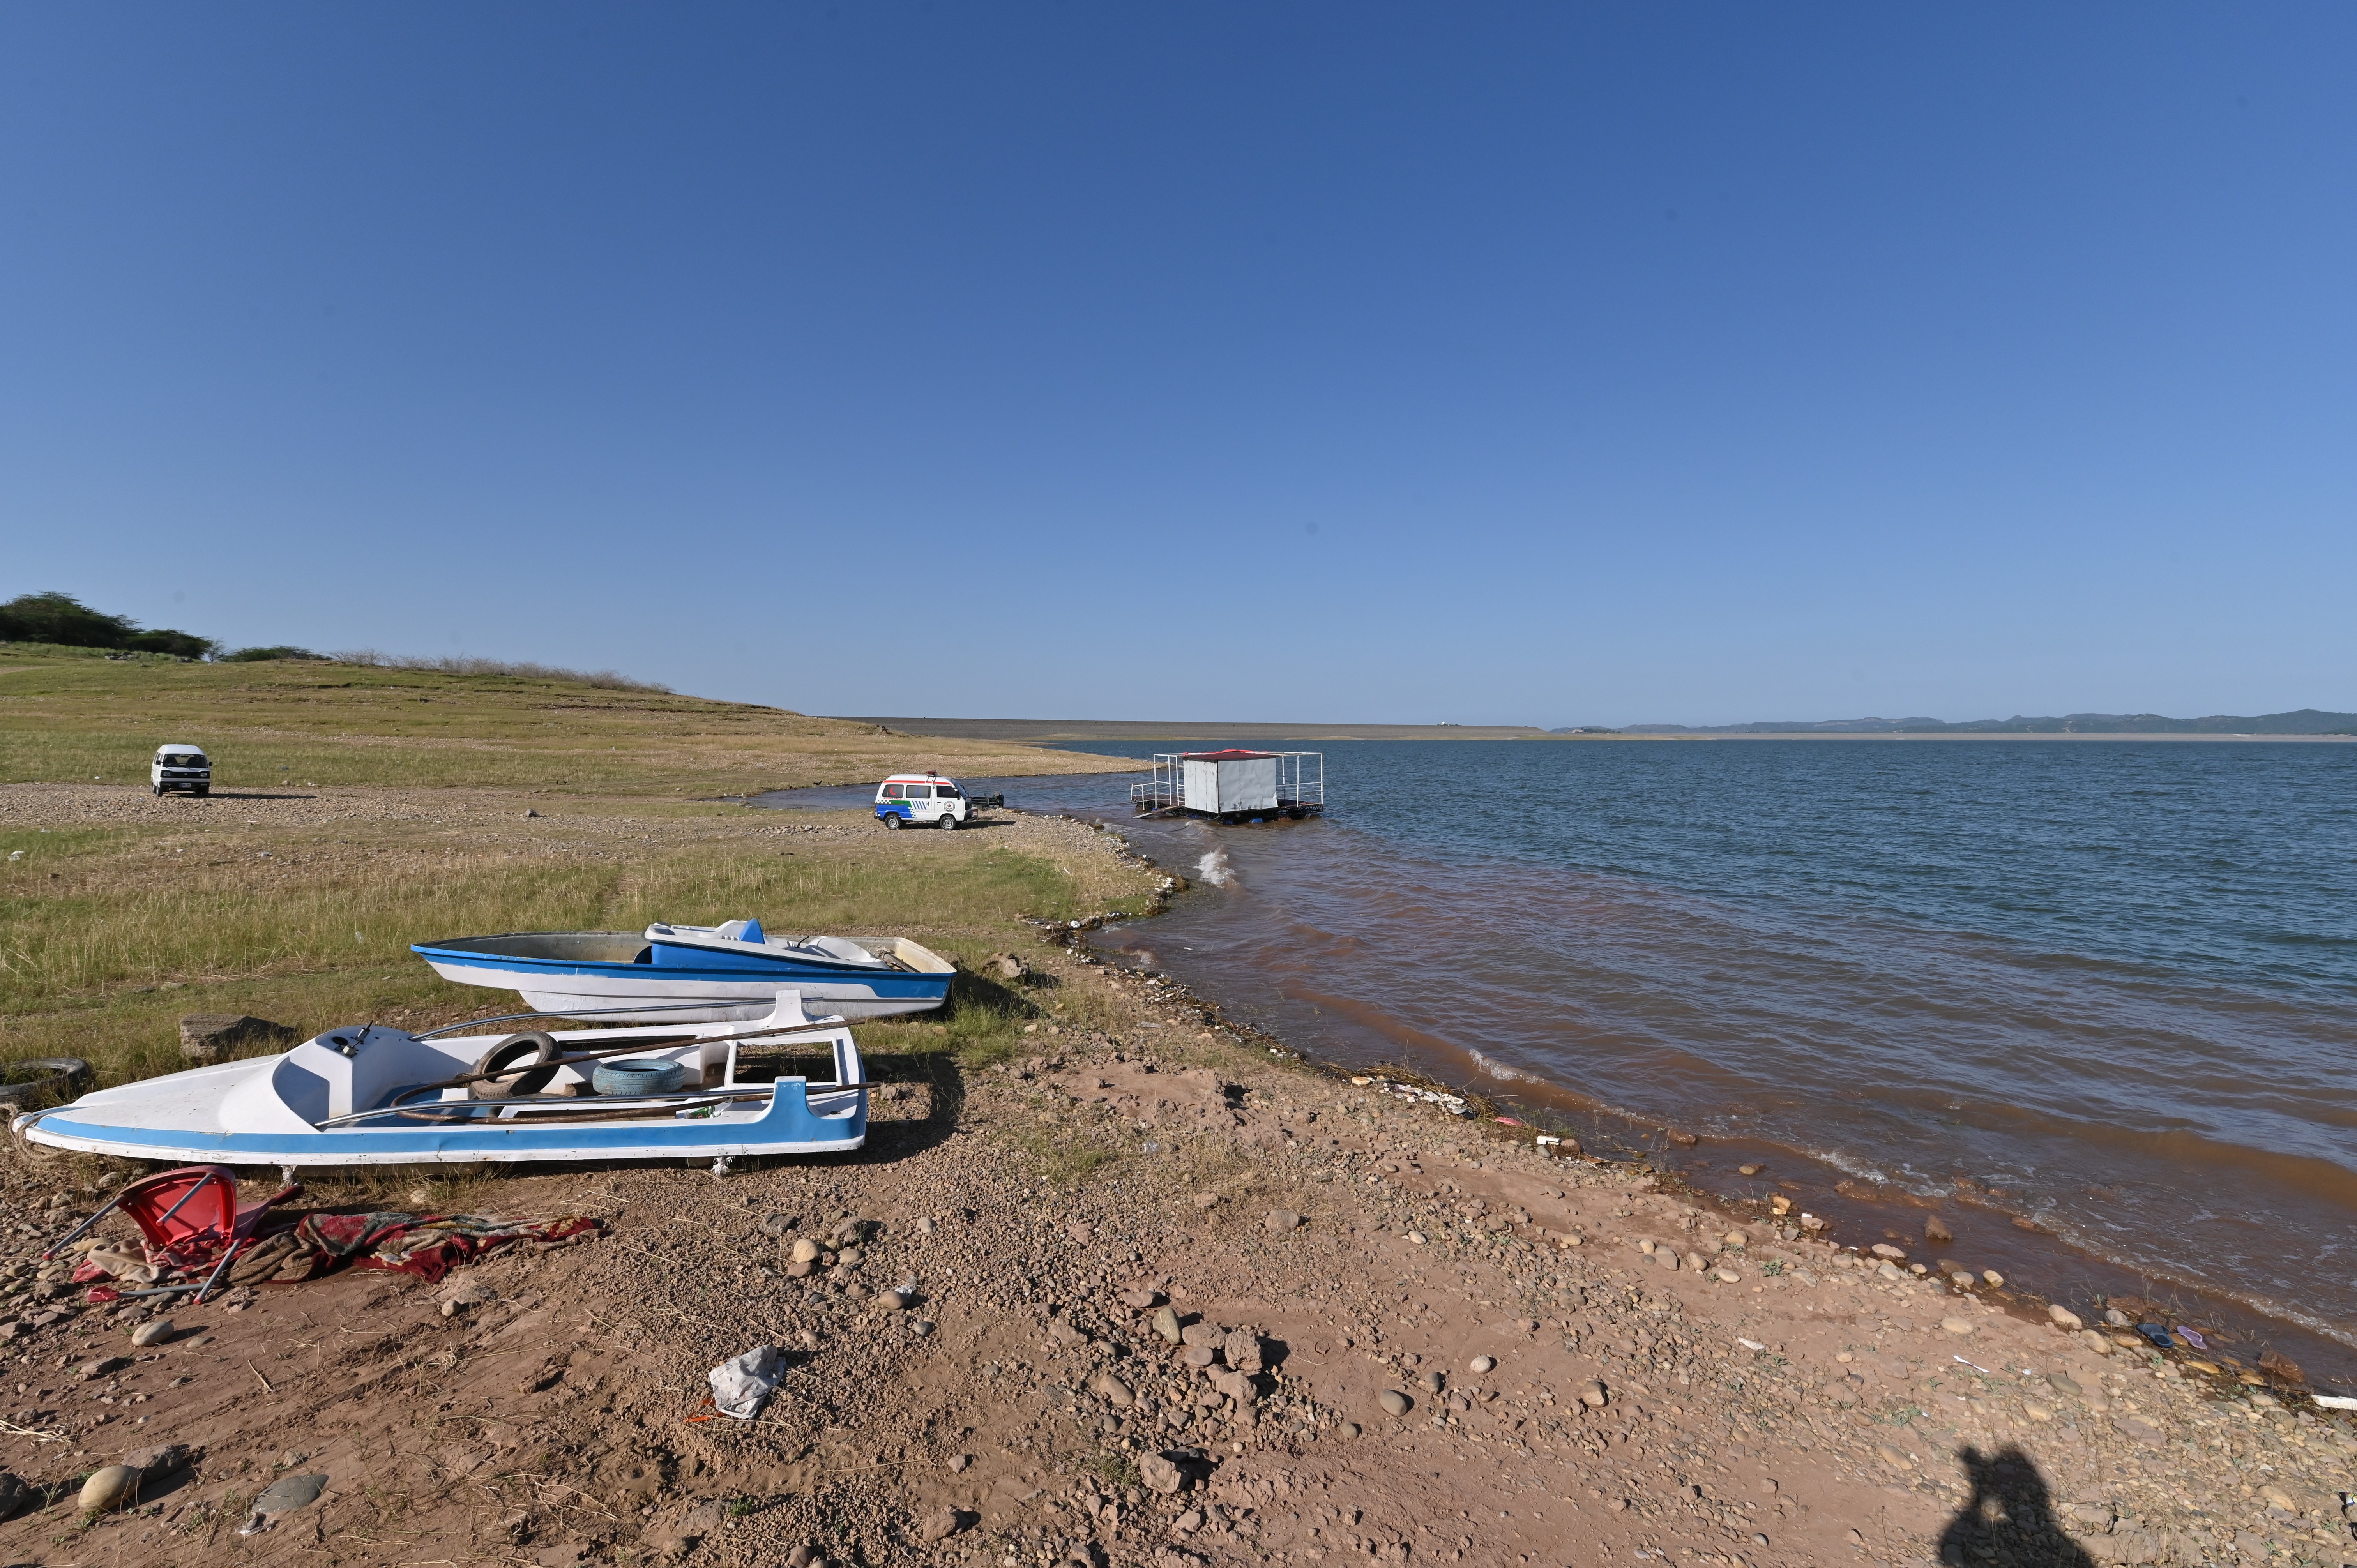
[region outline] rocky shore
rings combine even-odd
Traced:
[[[2211,1372],[1935,1272],[1936,1257],[1876,1256],[1783,1216],[1714,1208],[1636,1165],[1599,1163],[1432,1100],[1332,1076],[1226,1028],[1176,987],[1052,939],[1014,949],[989,978],[1034,1014],[1017,1054],[990,1062],[881,1053],[871,1145],[856,1156],[739,1171],[597,1167],[482,1181],[469,1197],[502,1212],[598,1216],[603,1240],[468,1268],[439,1287],[380,1273],[246,1289],[135,1344],[152,1312],[86,1307],[27,1262],[113,1178],[97,1166],[8,1156],[0,1466],[22,1481],[0,1562],[695,1564],[1194,1564],[1201,1563],[2161,1563],[2352,1562],[2342,1501],[2357,1479],[2357,1434],[2278,1372]],[[789,1352],[783,1384],[757,1422],[711,1415],[706,1369],[762,1343]],[[253,1536],[236,1532],[274,1481],[319,1475],[323,1488]],[[84,1512],[87,1478],[139,1456],[127,1508]],[[1112,839],[1071,833],[1060,854],[1115,855]]]

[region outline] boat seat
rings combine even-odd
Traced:
[[[107,1208],[120,1209],[142,1231],[149,1262],[186,1267],[214,1258],[224,1247],[250,1240],[267,1208],[302,1195],[300,1184],[290,1184],[263,1199],[240,1205],[236,1179],[228,1166],[195,1165],[167,1170],[131,1182],[114,1196]]]

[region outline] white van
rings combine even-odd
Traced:
[[[156,797],[172,790],[179,790],[201,797],[209,795],[210,779],[210,760],[199,746],[188,744],[167,744],[158,747],[151,766],[151,789]]]
[[[954,830],[970,819],[973,806],[955,781],[932,773],[892,776],[879,785],[875,802],[875,814],[888,828],[898,829],[909,824],[934,825],[944,830]]]

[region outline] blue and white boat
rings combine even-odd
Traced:
[[[772,992],[765,1017],[750,1023],[466,1035],[462,1031],[543,1016],[533,1013],[479,1021],[417,1035],[381,1026],[333,1029],[280,1054],[221,1063],[91,1092],[66,1105],[15,1116],[12,1130],[37,1144],[134,1159],[298,1168],[427,1163],[612,1161],[679,1158],[716,1163],[761,1155],[837,1153],[863,1146],[867,1117],[867,1082],[849,1029],[839,1015],[811,1019],[795,991]],[[832,1083],[800,1076],[740,1077],[740,1047],[750,1044],[832,1056]]]
[[[425,942],[412,947],[446,980],[518,991],[530,1005],[554,1016],[578,1016],[590,1010],[619,1019],[638,1016],[619,1010],[640,1001],[662,1009],[643,1016],[714,1021],[766,1015],[780,988],[793,987],[813,1003],[856,1020],[931,1010],[943,1004],[955,972],[952,963],[904,937],[860,942],[834,936],[768,936],[758,920],[740,919],[712,927],[656,923],[640,933],[585,931],[509,934]]]

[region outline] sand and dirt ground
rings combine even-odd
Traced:
[[[963,956],[990,1019],[862,1029],[878,1086],[870,1144],[857,1155],[712,1173],[673,1165],[384,1178],[368,1202],[603,1219],[601,1239],[463,1269],[438,1286],[379,1273],[255,1288],[172,1316],[171,1339],[133,1347],[146,1310],[93,1308],[21,1266],[127,1168],[10,1152],[0,1179],[10,1294],[0,1305],[0,1466],[30,1485],[29,1507],[0,1526],[0,1562],[25,1563],[744,1564],[1634,1563],[2351,1562],[2340,1497],[2357,1466],[2346,1417],[2056,1326],[2029,1306],[1920,1278],[1762,1216],[1703,1210],[1640,1168],[1551,1156],[1516,1133],[1304,1065],[1232,1033],[1162,978],[1121,972],[1056,935],[974,914]],[[1150,885],[1106,833],[1035,818],[1001,831],[1101,893]],[[786,1379],[758,1423],[707,1419],[705,1369],[762,1343],[789,1351]],[[175,1444],[194,1455],[124,1511],[87,1516],[74,1503],[81,1477],[131,1453]],[[248,1503],[278,1477],[324,1475],[320,1498],[242,1537]],[[484,809],[480,831],[555,834],[591,856],[629,838]],[[968,835],[897,835],[827,818],[858,851],[909,854]],[[781,823],[747,817],[641,823],[640,836],[770,832]],[[791,1245],[820,1244],[819,1266],[795,1278]],[[1001,966],[978,947],[991,934],[1022,963]]]

